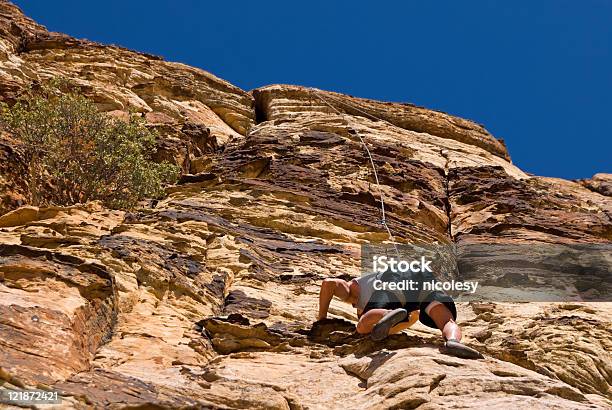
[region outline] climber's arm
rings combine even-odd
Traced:
[[[335,296],[344,301],[348,299],[350,292],[349,283],[340,279],[324,279],[321,285],[319,299],[319,307],[318,320],[325,319],[332,299]]]

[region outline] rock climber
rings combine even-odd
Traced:
[[[427,293],[401,290],[375,290],[374,281],[381,278],[381,274],[369,274],[349,281],[329,278],[323,280],[320,290],[318,320],[326,319],[330,303],[334,296],[345,302],[350,303],[357,309],[358,321],[356,329],[359,334],[370,334],[371,339],[378,341],[385,339],[388,335],[398,333],[410,327],[418,320],[426,326],[440,330],[445,340],[445,351],[450,354],[465,358],[483,358],[479,352],[461,343],[461,328],[456,324],[457,312],[453,299],[443,292],[435,291]]]

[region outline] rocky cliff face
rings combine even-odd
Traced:
[[[23,206],[29,199],[17,142],[3,134],[0,144],[0,387],[42,387],[62,390],[65,408],[143,408],[154,403],[163,408],[187,407],[296,409],[303,408],[608,408],[612,407],[611,303],[465,303],[458,306],[466,342],[482,351],[487,359],[472,361],[442,355],[438,333],[420,325],[378,344],[354,334],[355,312],[349,305],[332,302],[331,319],[314,324],[319,283],[324,277],[353,277],[359,274],[359,244],[387,242],[387,234],[380,222],[378,194],[369,162],[359,137],[365,138],[376,164],[387,205],[387,221],[399,242],[454,243],[464,250],[483,242],[524,244],[609,243],[612,238],[610,176],[601,174],[586,182],[529,176],[512,164],[504,145],[477,123],[406,104],[386,103],[280,84],[246,92],[206,72],[151,56],[48,32],[4,0],[0,4],[0,97],[8,102],[32,82],[58,76],[70,78],[105,111],[117,116],[129,108],[138,110],[161,133],[159,158],[175,160],[185,174],[166,199],[129,213],[105,209],[95,203],[66,207],[39,208]]]

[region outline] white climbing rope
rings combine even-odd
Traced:
[[[403,133],[407,130],[385,119],[369,113],[361,109],[353,104],[345,102],[337,97],[328,94],[326,98],[333,100],[338,103],[349,106],[356,111],[362,114],[371,119],[381,121]],[[472,162],[476,162],[469,156],[455,149],[452,150],[454,154],[465,158]],[[319,89],[313,88],[309,88],[316,92],[318,96],[322,99],[321,94],[323,91]],[[328,102],[324,101],[326,104],[336,111],[340,113],[335,107],[331,106]],[[454,161],[447,158],[450,162]],[[491,155],[496,156],[495,153]]]
[[[347,121],[349,124],[349,130],[352,130],[356,134],[368,155],[372,167],[373,173],[379,194],[381,206],[380,208],[381,218],[381,223],[388,233],[389,239],[392,244],[399,259],[400,259],[400,254],[394,237],[387,223],[385,207],[384,194],[380,184],[376,167],[373,157],[367,144],[364,139],[356,129],[351,126],[351,120],[349,117]],[[347,114],[342,112],[328,102],[322,95],[321,90],[314,88],[310,88],[319,99],[333,110],[346,119]],[[358,109],[357,110],[371,117],[377,118]]]

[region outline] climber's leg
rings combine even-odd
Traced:
[[[375,325],[389,312],[395,309],[402,307],[402,304],[389,292],[381,290],[376,290],[371,296],[368,302],[364,308],[357,325],[357,332],[361,334],[367,334],[371,333]]]
[[[477,351],[464,345],[460,342],[462,336],[460,327],[456,324],[457,312],[453,299],[449,296],[442,292],[432,292],[421,301],[419,319],[426,326],[439,329],[442,333],[446,342],[444,349],[445,353],[464,358],[483,358],[483,356]]]
[[[442,331],[445,340],[454,339],[452,340],[460,341],[462,336],[460,327],[455,322],[452,312],[442,303],[437,301],[433,301],[425,309],[427,314],[435,323],[438,329]]]
[[[405,309],[401,308],[397,308],[389,311],[378,321],[374,327],[371,332],[371,338],[375,341],[379,341],[385,339],[391,332],[392,328],[399,324],[407,318],[408,313]]]
[[[436,325],[441,330],[446,341],[444,351],[449,354],[463,358],[475,359],[484,357],[479,352],[461,343],[460,342],[462,336],[460,327],[456,324],[453,316],[450,310],[443,303],[435,302],[436,301],[430,303],[427,309],[426,308],[428,316],[432,318]]]
[[[432,328],[441,330],[446,339],[450,338],[461,339],[461,331],[456,323],[457,314],[456,307],[452,298],[443,292],[434,291],[424,297],[420,303],[419,308],[419,321],[425,325]]]
[[[390,310],[386,309],[378,308],[368,310],[368,311],[362,314],[357,325],[357,332],[361,334],[370,334],[374,327]]]

